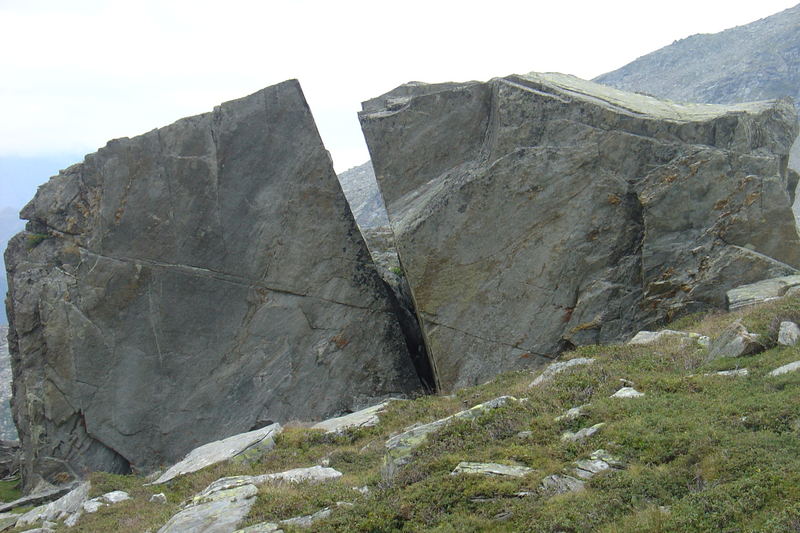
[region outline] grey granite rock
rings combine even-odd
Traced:
[[[231,459],[245,452],[256,445],[261,448],[274,446],[274,439],[282,430],[281,424],[273,424],[264,428],[232,436],[222,440],[208,443],[196,448],[186,455],[182,460],[171,467],[150,484],[161,484],[181,475],[197,471],[208,466]]]
[[[688,312],[725,306],[725,291],[745,282],[794,273],[800,264],[800,242],[791,212],[786,161],[797,128],[792,103],[785,101],[724,106],[677,104],[614,89],[560,74],[529,74],[497,78],[485,83],[409,84],[362,104],[360,119],[396,240],[397,250],[412,292],[438,385],[442,391],[480,383],[499,372],[542,365],[559,352],[574,345],[623,341],[648,325]]]
[[[235,530],[248,513],[255,502],[258,490],[254,485],[246,484],[239,486],[222,489],[196,497],[160,529],[158,533],[229,533]]]
[[[506,465],[495,463],[471,462],[460,462],[451,473],[452,475],[463,474],[479,474],[491,476],[522,477],[535,470],[528,467],[516,465]]]
[[[15,364],[15,415],[26,460],[23,472],[27,488],[38,478],[100,469],[114,472],[147,471],[176,461],[195,446],[283,420],[320,418],[374,403],[388,395],[420,390],[394,310],[393,298],[376,272],[338,182],[297,81],[288,81],[137,137],[116,140],[44,184],[21,214],[28,220],[27,231],[13,238],[5,255],[10,287],[10,346]]]
[[[545,492],[551,494],[561,494],[571,492],[579,492],[585,489],[585,482],[572,476],[557,474],[545,477],[541,483],[541,489]]]
[[[623,387],[610,396],[613,398],[636,398],[640,397],[645,396],[645,394],[636,390],[632,387]]]
[[[327,433],[341,433],[350,428],[368,427],[375,426],[379,421],[379,413],[385,409],[389,402],[388,401],[351,413],[319,422],[313,425],[311,429],[318,429],[323,430]]]
[[[576,432],[568,431],[562,434],[561,440],[567,442],[578,442],[582,441],[598,432],[606,424],[601,422],[589,427],[583,428]]]
[[[17,527],[29,525],[42,520],[54,521],[61,520],[81,511],[83,503],[87,500],[91,486],[89,482],[82,482],[62,497],[52,502],[35,508],[20,516],[17,522]]]
[[[800,370],[800,361],[795,361],[777,368],[769,372],[767,376],[773,377],[782,375]]]
[[[368,161],[339,174],[338,178],[357,223],[363,231],[370,228],[388,227],[389,223],[384,204],[375,177],[371,162]]]
[[[710,343],[710,339],[706,336],[701,335],[696,333],[670,330],[665,329],[657,331],[639,331],[633,338],[628,341],[628,344],[635,345],[649,345],[667,339],[676,339],[686,345],[697,344],[704,347],[708,347]]]
[[[543,384],[552,381],[555,376],[571,368],[592,364],[595,360],[592,358],[583,358],[579,357],[573,359],[551,363],[529,384],[529,389]]]
[[[789,321],[782,321],[779,327],[778,340],[778,344],[786,346],[794,346],[800,339],[800,328],[796,323]]]
[[[739,357],[754,354],[764,350],[765,346],[761,342],[758,334],[748,332],[742,323],[737,320],[731,324],[715,339],[711,343],[708,355],[709,360],[725,357]]]
[[[761,280],[754,283],[741,285],[727,291],[727,295],[728,309],[732,311],[738,309],[752,305],[777,299],[787,295],[789,291],[796,287],[800,286],[800,275],[793,275]]]

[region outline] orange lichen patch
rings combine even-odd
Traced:
[[[331,338],[331,342],[332,342],[338,347],[336,348],[342,349],[348,345],[350,341],[343,336],[344,335],[339,334]]]
[[[613,205],[617,205],[621,202],[621,198],[617,195],[612,193],[608,195],[608,200],[609,204]]]
[[[679,178],[677,174],[668,174],[670,175],[665,176],[663,180],[666,183],[672,183]]]
[[[727,207],[729,203],[729,199],[722,199],[718,201],[717,201],[712,209],[717,210],[721,210]]]
[[[760,196],[760,192],[753,192],[749,194],[748,194],[745,200],[745,204],[748,206],[752,205]]]

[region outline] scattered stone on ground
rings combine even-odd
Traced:
[[[695,343],[708,348],[710,341],[709,337],[695,333],[665,329],[658,331],[640,331],[627,343],[631,345],[648,345],[666,339],[672,339],[676,338],[688,344]]]
[[[180,511],[176,514],[160,529],[158,533],[225,533],[236,530],[239,524],[248,514],[255,501],[258,490],[254,484],[244,484],[236,486],[223,486],[211,491],[211,486],[195,497]]]
[[[554,474],[544,478],[541,483],[541,487],[545,492],[553,494],[561,494],[571,492],[578,492],[584,490],[585,486],[585,482],[574,477],[561,474]]]
[[[568,369],[573,367],[591,364],[595,361],[593,358],[575,358],[565,361],[559,361],[552,363],[545,368],[540,375],[533,380],[529,386],[529,388],[535,387],[553,380],[554,376]]]
[[[741,322],[737,320],[731,324],[715,339],[711,343],[708,355],[709,360],[725,357],[737,357],[755,354],[765,349],[759,340],[760,335],[748,332]]]
[[[768,376],[777,376],[789,373],[795,371],[800,370],[800,361],[794,361],[796,362],[789,363],[773,370],[769,372]]]
[[[466,462],[461,461],[451,473],[451,475],[464,474],[479,474],[499,476],[521,477],[533,471],[533,469],[525,466],[505,465],[496,463]]]
[[[91,486],[89,482],[82,482],[62,497],[52,502],[35,508],[20,516],[17,522],[17,527],[29,525],[41,520],[56,521],[64,520],[72,515],[82,513],[82,504],[87,498]]]
[[[610,469],[612,467],[606,462],[599,459],[583,459],[575,462],[576,467],[574,471],[579,478],[585,479],[589,479],[599,472]]]
[[[768,279],[749,284],[743,285],[730,290],[727,293],[728,309],[731,311],[752,305],[765,302],[783,297],[787,294],[789,290],[800,285],[800,275],[789,275]]]
[[[384,410],[391,400],[383,402],[356,412],[322,421],[313,425],[311,429],[321,429],[328,433],[340,433],[349,428],[356,427],[370,427],[376,425],[379,421],[379,413]]]
[[[163,493],[158,493],[152,495],[149,500],[150,503],[166,504],[167,503],[167,499],[165,494]]]
[[[411,461],[411,452],[424,442],[429,434],[437,430],[453,420],[472,420],[487,412],[518,400],[511,396],[501,396],[450,416],[429,423],[406,428],[403,432],[388,439],[385,444],[386,454],[381,472],[384,479],[391,479],[400,467]]]
[[[281,432],[282,428],[280,424],[273,424],[257,430],[231,436],[225,439],[208,443],[196,448],[187,454],[185,458],[170,468],[151,484],[155,485],[164,483],[178,476],[193,472],[214,464],[231,459],[245,452],[249,449],[256,447],[264,451],[273,447],[275,436]]]
[[[19,507],[25,507],[33,505],[38,505],[56,500],[70,492],[75,487],[72,485],[67,485],[58,487],[47,484],[43,484],[42,488],[30,494],[17,499],[11,502],[0,504],[0,513],[6,512]]]
[[[794,346],[800,339],[800,328],[795,322],[787,321],[782,321],[780,324],[778,338],[778,344],[786,346]]]
[[[525,439],[530,437],[534,434],[533,433],[532,431],[526,431],[521,431],[516,434],[516,437],[519,438]]]
[[[255,484],[262,484],[268,482],[279,482],[298,483],[302,482],[319,483],[337,479],[343,476],[341,472],[333,468],[317,465],[312,467],[298,468],[288,470],[283,472],[254,476]]]
[[[590,406],[590,404],[584,404],[579,406],[568,409],[565,413],[555,418],[556,421],[564,421],[573,420],[581,416],[586,408]]]
[[[740,377],[749,376],[749,371],[746,367],[742,369],[735,369],[719,371],[712,373],[704,374],[704,376],[711,376],[715,375],[717,376]]]
[[[634,398],[641,397],[645,395],[644,393],[638,391],[632,387],[623,387],[610,396],[613,398]]]
[[[583,428],[575,432],[568,431],[562,434],[561,439],[563,441],[567,441],[574,442],[581,441],[593,435],[599,431],[605,424],[601,422],[590,427]]]
[[[82,505],[82,510],[87,513],[95,513],[102,507],[110,505],[131,499],[129,493],[120,490],[106,493],[101,496],[84,501]]]

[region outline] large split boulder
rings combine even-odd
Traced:
[[[14,411],[24,454],[23,474],[28,487],[38,478],[100,469],[116,472],[147,470],[175,462],[198,445],[289,419],[319,419],[376,403],[390,394],[416,392],[419,387],[394,310],[396,303],[377,273],[348,206],[297,81],[288,81],[137,137],[115,140],[44,184],[22,213],[28,228],[12,240],[5,254],[9,281],[10,346],[14,373]]]
[[[725,306],[725,291],[746,282],[795,273],[800,263],[800,246],[787,191],[787,158],[797,128],[792,103],[780,101],[725,106],[676,104],[557,74],[528,74],[477,82],[436,84],[409,83],[363,104],[360,118],[438,384],[443,391],[482,382],[500,371],[536,366],[571,345],[624,340],[643,328],[688,311]]]

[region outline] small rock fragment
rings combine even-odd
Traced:
[[[560,440],[565,441],[575,442],[583,440],[595,434],[601,428],[606,424],[604,423],[599,423],[590,427],[584,428],[576,432],[570,432],[570,431],[563,433]]]
[[[379,420],[379,415],[388,405],[391,400],[388,400],[376,405],[349,414],[319,422],[312,426],[312,429],[321,429],[328,433],[341,433],[350,428],[359,427],[368,427],[375,426]]]
[[[106,493],[101,496],[101,499],[110,504],[114,504],[131,499],[130,495],[126,492],[117,490],[110,492]]]
[[[764,346],[759,342],[759,335],[748,332],[740,321],[736,321],[727,327],[718,338],[713,340],[709,348],[708,359],[711,360],[723,357],[738,357],[755,354],[764,350]]]
[[[671,338],[678,339],[689,344],[696,343],[707,348],[709,342],[709,338],[705,336],[696,333],[679,331],[666,329],[658,331],[640,331],[627,343],[630,345],[647,345]]]
[[[466,462],[460,462],[451,473],[451,475],[464,474],[480,474],[496,476],[500,476],[521,477],[533,471],[533,469],[523,466],[504,465],[496,463]]]
[[[83,502],[82,507],[84,512],[91,514],[96,512],[102,507],[106,505],[97,498],[94,498]]]
[[[767,375],[772,377],[781,375],[786,374],[790,372],[796,371],[800,369],[800,361],[797,361],[787,364],[775,369]]]
[[[800,328],[796,323],[789,321],[784,321],[780,323],[778,338],[778,344],[786,346],[794,346],[800,339]]]
[[[589,479],[598,473],[611,468],[611,466],[606,462],[600,459],[590,459],[588,460],[580,460],[575,462],[577,468],[575,468],[575,475],[583,479]]]
[[[615,398],[632,398],[641,397],[645,395],[644,393],[640,392],[635,389],[631,387],[623,387],[616,392],[610,397]]]
[[[167,499],[165,494],[163,493],[158,493],[152,495],[149,500],[150,503],[154,503],[165,504],[167,503]]]
[[[541,483],[541,488],[546,492],[554,494],[561,494],[569,492],[576,492],[584,490],[585,486],[585,482],[571,476],[558,474],[545,477]]]
[[[589,407],[590,404],[585,404],[575,407],[571,408],[562,415],[555,418],[556,421],[564,421],[573,420],[581,416],[585,408]]]
[[[706,376],[711,375],[725,376],[734,377],[748,376],[750,371],[746,368],[741,369],[736,369],[720,371],[716,372],[712,374],[705,374]]]
[[[572,367],[591,364],[596,360],[592,358],[576,358],[565,361],[559,361],[551,364],[538,376],[533,381],[529,386],[529,388],[535,387],[552,380],[554,376]]]

